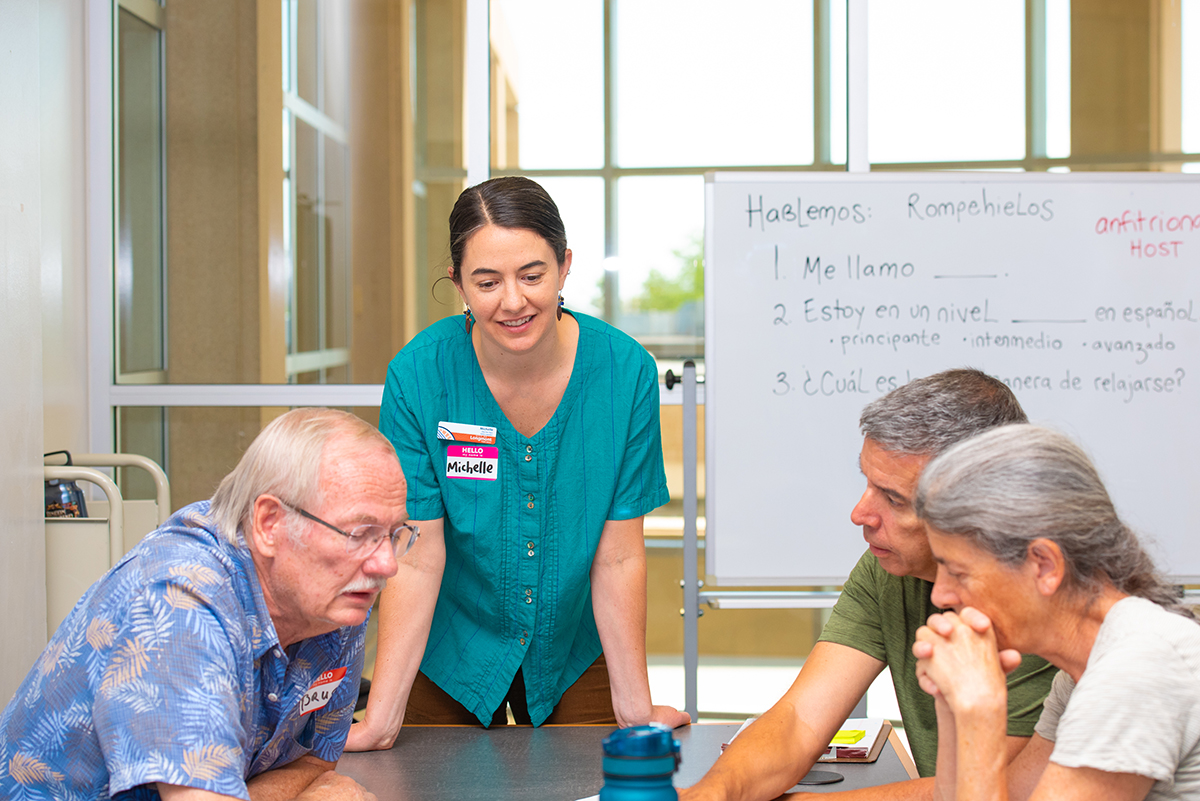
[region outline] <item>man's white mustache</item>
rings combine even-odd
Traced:
[[[386,587],[386,579],[380,578],[368,578],[364,577],[353,581],[342,589],[342,593],[380,592]]]

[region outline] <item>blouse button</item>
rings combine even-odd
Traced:
[[[524,646],[526,644],[526,640],[524,638],[520,638],[519,643],[520,641],[520,645]]]
[[[525,601],[527,604],[531,604],[532,603],[532,599],[530,597],[526,597]]]
[[[531,445],[527,445],[526,448],[527,453],[532,453],[532,449],[533,450]]]
[[[527,455],[524,457],[526,462],[530,462],[532,460],[532,456],[531,455]]]
[[[273,703],[278,702],[278,695],[273,692],[268,694],[268,699]]]
[[[533,557],[535,554],[534,550],[528,550],[527,554],[529,557]]]
[[[530,502],[526,505],[529,509],[533,509],[535,506],[536,505],[532,502]]]

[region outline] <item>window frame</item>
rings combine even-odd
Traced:
[[[685,168],[619,168],[613,152],[615,69],[613,39],[617,0],[604,0],[605,82],[605,127],[604,167],[588,170],[491,170],[491,102],[489,18],[489,0],[465,0],[467,184],[472,186],[494,175],[519,174],[531,177],[599,177],[605,180],[605,256],[617,253],[617,180],[627,176],[701,175],[716,168],[749,171],[891,171],[1019,169],[1033,172],[1078,166],[1121,166],[1135,161],[1146,164],[1200,162],[1200,154],[1120,154],[1109,157],[1048,158],[1045,154],[1045,0],[1026,0],[1026,153],[1023,159],[944,162],[870,163],[867,151],[867,0],[847,0],[847,164],[830,164],[829,24],[831,0],[814,0],[814,93],[815,158],[812,164],[767,166],[707,165]],[[86,109],[87,205],[88,402],[90,447],[99,453],[113,448],[116,408],[126,406],[379,406],[383,385],[351,384],[140,385],[116,382],[114,357],[116,338],[113,282],[115,265],[117,190],[115,158],[116,40],[118,6],[158,5],[152,0],[89,0],[85,30],[88,104]],[[676,405],[680,400],[663,391],[663,403]]]

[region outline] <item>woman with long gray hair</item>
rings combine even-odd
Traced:
[[[920,480],[914,507],[926,524],[938,571],[931,599],[946,612],[931,617],[913,645],[920,685],[935,698],[939,731],[937,798],[969,799],[1036,798],[1170,799],[1200,796],[1200,627],[1116,512],[1097,471],[1082,450],[1061,433],[1030,425],[1010,425],[987,432],[951,448],[929,464]],[[1035,653],[1060,668],[1033,738],[1006,770],[1005,744],[1006,697],[1004,674],[1018,663],[1021,653]]]

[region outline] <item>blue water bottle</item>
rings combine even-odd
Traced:
[[[680,743],[672,737],[672,730],[664,725],[653,723],[647,725],[621,729],[603,739],[603,764],[604,784],[599,795],[600,801],[677,801],[678,795],[671,782],[680,762]]]

